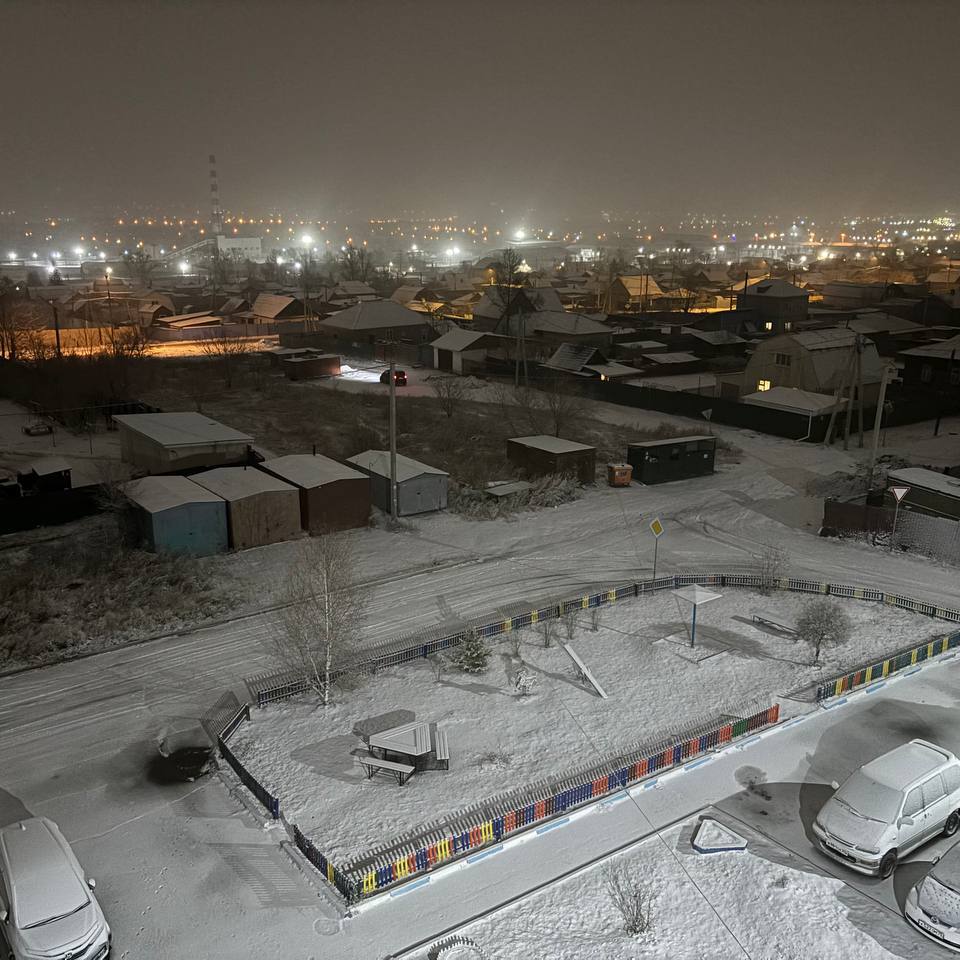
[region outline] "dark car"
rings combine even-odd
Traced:
[[[394,380],[396,386],[407,386],[407,375],[405,370],[399,369],[395,369]],[[380,376],[380,381],[382,384],[389,385],[389,380],[390,372],[388,368],[382,372]]]

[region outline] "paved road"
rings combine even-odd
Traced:
[[[0,678],[0,822],[42,812],[58,821],[102,884],[99,888],[121,937],[118,956],[156,956],[160,946],[170,956],[223,957],[249,954],[247,947],[275,945],[282,929],[285,943],[303,945],[303,957],[322,945],[315,930],[336,929],[336,919],[316,894],[304,886],[276,844],[216,784],[172,785],[152,781],[149,765],[157,740],[166,733],[195,729],[202,712],[224,688],[271,664],[267,642],[276,615],[263,614],[38,671]],[[445,517],[418,522],[409,533],[365,535],[364,572],[371,584],[370,643],[457,616],[471,616],[522,600],[531,601],[648,571],[652,552],[641,520],[660,513],[668,526],[660,551],[661,570],[744,563],[768,541],[788,541],[796,570],[846,580],[908,585],[908,592],[939,602],[956,597],[955,572],[905,558],[888,558],[867,548],[834,544],[788,530],[752,509],[752,504],[790,494],[786,487],[743,466],[678,488],[598,490],[580,502],[505,523],[476,524]],[[269,553],[253,551],[247,561],[255,568]],[[471,878],[463,889],[479,895]],[[283,570],[263,568],[276,578]],[[786,778],[768,771],[771,781]]]

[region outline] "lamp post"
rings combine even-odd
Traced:
[[[107,293],[108,311],[108,322],[113,326],[112,305],[112,300],[110,288],[110,277],[113,271],[112,267],[106,266],[104,273]],[[98,323],[98,336],[99,342],[102,346],[103,341],[102,332],[102,328]]]

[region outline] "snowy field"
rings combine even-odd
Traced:
[[[340,689],[326,711],[308,696],[253,712],[230,742],[237,757],[280,800],[285,817],[307,833],[327,856],[341,864],[481,801],[626,749],[677,733],[694,722],[730,713],[746,716],[775,698],[853,665],[945,634],[945,625],[914,613],[863,601],[842,602],[855,627],[843,647],[824,650],[822,667],[812,666],[812,649],[751,621],[752,611],[774,612],[792,624],[810,597],[786,592],[767,596],[731,588],[722,598],[699,608],[695,648],[688,645],[690,607],[666,592],[604,608],[599,628],[594,632],[588,610],[581,615],[572,645],[610,696],[604,701],[578,677],[560,642],[567,640],[562,630],[548,650],[536,631],[520,632],[520,659],[509,636],[492,647],[486,672],[471,676],[448,664],[437,681],[436,667],[425,660],[387,670],[352,689]],[[368,781],[356,758],[367,753],[360,736],[417,719],[445,727],[451,754],[449,771],[428,771],[415,774],[401,789],[386,775]],[[531,695],[521,697],[513,686],[521,658],[525,671],[537,679]]]
[[[441,960],[515,960],[522,957],[548,957],[552,960],[727,960],[747,956],[755,960],[881,960],[918,955],[912,945],[901,950],[910,940],[905,920],[900,922],[869,901],[852,904],[849,891],[841,881],[811,871],[810,865],[739,824],[732,825],[750,842],[746,852],[698,854],[690,844],[697,817],[645,840],[608,863],[623,866],[655,894],[650,932],[632,937],[623,932],[621,919],[611,902],[604,880],[605,863],[573,876],[459,931],[472,945],[455,946],[440,953]],[[903,927],[903,942],[897,943],[898,923]],[[891,953],[877,942],[879,938],[896,953]]]

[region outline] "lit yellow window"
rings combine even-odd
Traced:
[[[758,381],[758,386],[757,388],[759,392],[767,391],[771,389],[771,381],[767,379],[762,379]]]

